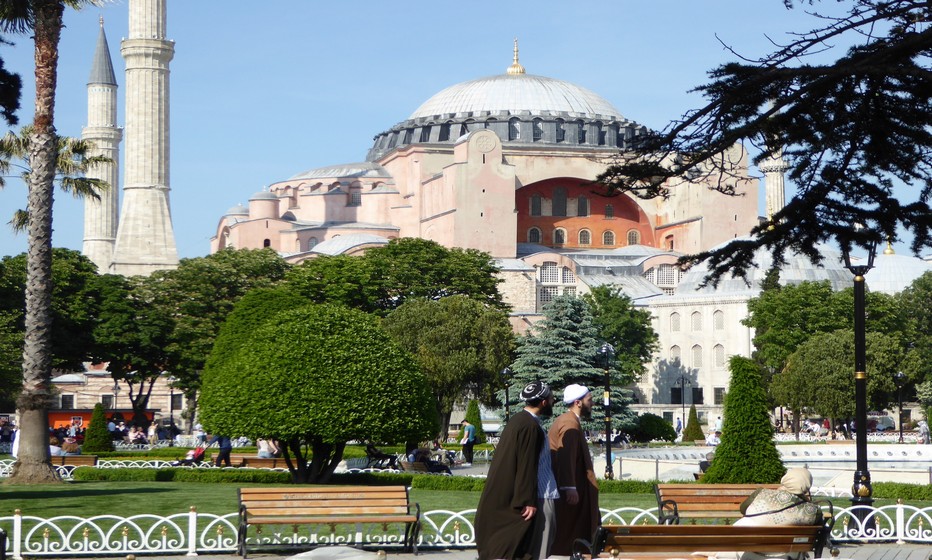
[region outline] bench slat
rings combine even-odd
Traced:
[[[247,511],[250,516],[253,515],[261,516],[266,515],[300,515],[304,516],[317,515],[347,515],[371,513],[388,514],[408,514],[408,506],[378,507],[365,508],[332,506],[330,507],[288,507],[280,508],[276,507],[268,508],[249,508]]]
[[[251,525],[268,524],[318,524],[341,523],[411,523],[417,521],[417,517],[412,515],[407,515],[403,516],[390,516],[368,517],[363,516],[351,517],[319,517],[315,516],[309,517],[288,517],[284,518],[276,517],[271,517],[249,518],[247,522]]]

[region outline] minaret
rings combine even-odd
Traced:
[[[126,139],[122,212],[110,272],[125,275],[148,275],[155,271],[177,267],[178,259],[171,219],[169,197],[169,65],[174,53],[173,42],[165,39],[166,23],[166,0],[129,0],[129,37],[122,42],[121,52],[126,64]]]
[[[759,164],[759,168],[764,174],[764,180],[766,203],[766,215],[768,222],[772,221],[773,215],[785,207],[785,174],[789,167],[782,156],[782,150],[776,150],[772,156],[767,158]]]
[[[86,173],[87,177],[105,180],[110,187],[99,193],[100,199],[84,198],[84,225],[83,254],[96,264],[101,274],[109,271],[118,226],[119,158],[119,144],[122,138],[122,131],[117,125],[117,85],[101,16],[99,35],[91,71],[87,86],[88,102],[87,126],[82,129],[82,139],[93,144],[88,156],[106,156],[111,162],[96,165]]]

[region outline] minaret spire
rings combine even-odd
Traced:
[[[155,271],[177,267],[178,259],[170,213],[169,188],[169,64],[174,54],[174,43],[166,38],[166,0],[129,0],[129,37],[123,40],[121,51],[126,64],[126,150],[122,212],[110,271],[121,275],[148,275]]]
[[[513,62],[507,70],[507,74],[514,75],[525,74],[525,69],[519,62],[518,38],[514,38],[513,58]]]
[[[775,150],[773,154],[762,162],[759,166],[760,170],[764,173],[764,180],[766,203],[766,214],[768,221],[772,222],[773,216],[785,206],[785,174],[789,167],[782,156],[782,150]]]
[[[122,138],[122,131],[117,125],[117,84],[101,16],[99,34],[87,88],[88,103],[87,126],[82,129],[81,139],[93,144],[88,156],[106,156],[111,162],[97,165],[87,171],[87,177],[105,180],[109,187],[99,193],[99,199],[84,198],[84,233],[82,253],[97,265],[99,273],[109,272],[118,227],[119,159],[119,145]]]

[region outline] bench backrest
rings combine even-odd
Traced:
[[[751,493],[760,488],[778,489],[780,485],[730,484],[700,484],[656,484],[655,489],[658,505],[658,514],[662,524],[673,518],[723,518],[730,519],[743,517],[739,507]]]
[[[66,455],[64,456],[51,456],[52,465],[57,466],[96,466],[98,457],[95,455]]]
[[[422,462],[415,462],[401,461],[400,463],[402,471],[415,472],[428,473],[430,472],[426,463]]]
[[[314,487],[250,488],[239,488],[240,512],[248,517],[252,515],[263,516],[324,516],[331,517],[343,515],[374,514],[409,514],[408,492],[406,486],[374,486],[370,487],[350,486],[312,486]]]
[[[593,550],[593,557],[602,552],[614,549],[619,552],[729,551],[750,551],[766,553],[821,552],[823,526],[770,526],[762,527],[696,524],[681,525],[605,525],[597,532]]]

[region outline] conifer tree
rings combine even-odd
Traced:
[[[730,361],[731,378],[729,390],[725,396],[722,441],[716,449],[713,461],[700,481],[704,483],[752,483],[756,484],[777,483],[786,472],[773,440],[773,430],[769,416],[769,405],[762,385],[758,366],[752,360],[734,355]]]
[[[549,384],[557,399],[554,416],[566,411],[561,402],[562,393],[566,386],[575,383],[584,385],[593,392],[595,401],[591,421],[584,423],[584,428],[598,432],[604,428],[604,413],[600,397],[605,377],[604,365],[600,363],[599,350],[602,344],[587,304],[583,300],[570,296],[559,296],[543,308],[545,319],[536,325],[531,334],[519,340],[518,357],[511,367],[513,374],[510,385],[519,392],[526,384],[539,379]],[[630,401],[629,393],[623,389],[630,381],[630,377],[622,375],[616,368],[617,361],[610,363],[612,415],[613,425],[616,429],[625,429],[635,426],[636,419],[627,406]]]
[[[697,441],[705,439],[698,417],[695,406],[694,404],[690,406],[687,423],[683,433],[682,442],[688,442]]]
[[[107,427],[107,421],[104,413],[104,409],[102,403],[97,403],[93,410],[90,422],[85,432],[82,448],[82,453],[93,453],[114,451],[111,435]]]
[[[478,400],[473,399],[468,402],[465,416],[465,420],[467,421],[475,427],[475,431],[476,443],[487,443],[487,437],[482,427],[481,415]],[[460,437],[461,439],[463,435],[461,430]]]

